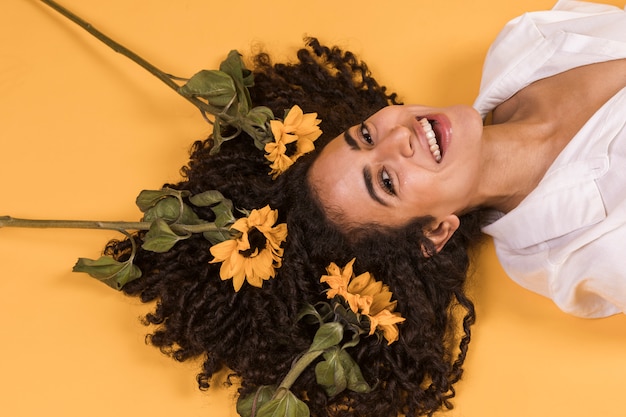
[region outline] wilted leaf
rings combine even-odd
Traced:
[[[149,230],[144,237],[144,242],[141,247],[146,250],[159,253],[163,253],[168,251],[180,240],[188,238],[191,234],[180,236],[173,232],[166,222],[161,219],[156,219],[152,224]]]
[[[180,211],[181,205],[178,199],[168,196],[157,201],[155,205],[145,211],[143,221],[147,222],[151,222],[157,219],[161,219],[170,222],[176,221],[180,216]]]
[[[265,126],[268,121],[273,119],[274,117],[273,113],[271,109],[265,106],[258,106],[251,109],[247,115],[247,119],[254,125],[259,126]]]
[[[96,260],[84,258],[79,258],[77,262],[73,268],[73,272],[84,272],[97,279],[109,286],[115,289],[120,290],[126,283],[138,278],[141,276],[141,270],[130,262],[120,262],[109,256],[103,256]]]
[[[187,225],[192,225],[208,223],[207,221],[200,219],[190,206],[183,204],[183,214],[179,219],[177,223]]]
[[[148,222],[152,222],[158,219],[162,219],[169,223],[173,223],[191,225],[207,223],[205,220],[200,219],[194,211],[187,204],[181,203],[181,200],[170,196],[161,199],[152,207],[145,211],[143,221]],[[182,206],[182,216],[180,212]]]
[[[221,227],[225,227],[233,224],[236,220],[232,212],[232,204],[229,200],[225,200],[214,206],[210,208],[214,213],[216,217],[214,222],[216,226]]]
[[[251,100],[248,88],[254,84],[253,79],[253,73],[244,66],[238,51],[232,49],[229,53],[226,59],[220,65],[220,70],[231,76],[236,88],[238,98],[239,114],[246,115],[249,111],[251,104]]]
[[[260,150],[264,150],[265,145],[272,140],[273,136],[268,122],[274,118],[272,111],[268,108],[263,106],[259,106],[251,109],[249,113],[245,117],[242,123],[242,129],[253,138],[256,147]]]
[[[326,351],[323,355],[325,360],[317,364],[315,368],[316,380],[324,389],[329,396],[334,396],[346,389],[361,393],[366,393],[372,390],[364,378],[357,363],[355,362],[347,351],[339,347],[335,347]]]
[[[340,359],[341,348],[335,347],[324,352],[324,361],[318,363],[315,367],[316,380],[318,384],[322,386],[326,392],[328,396],[334,396],[346,389],[348,383],[345,370]]]
[[[287,391],[286,394],[279,399],[274,399],[267,402],[260,408],[256,416],[257,417],[310,417],[310,412],[308,406],[294,395],[291,391]]]
[[[232,235],[226,230],[221,229],[219,230],[209,231],[203,232],[203,237],[207,240],[214,245],[225,241],[231,239]]]
[[[189,199],[190,202],[197,207],[206,207],[214,205],[227,199],[220,192],[216,190],[210,190],[191,196]]]
[[[253,416],[252,412],[257,412],[261,406],[270,400],[276,391],[276,386],[260,386],[256,392],[245,397],[239,397],[236,407],[238,414],[242,417],[249,417]]]
[[[339,353],[339,360],[342,366],[347,383],[347,388],[355,392],[364,393],[371,391],[371,388],[363,376],[358,365],[345,349],[341,349]]]
[[[169,196],[174,197],[177,199],[181,199],[189,195],[189,192],[185,190],[176,190],[167,187],[159,190],[144,190],[140,192],[136,199],[136,203],[140,210],[144,212],[156,205],[160,200]]]
[[[231,76],[223,71],[213,70],[202,70],[197,73],[183,86],[178,91],[183,95],[189,97],[198,96],[206,99],[211,105],[219,108],[223,108],[229,104],[237,94],[235,84]]]

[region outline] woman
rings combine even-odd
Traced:
[[[583,47],[571,69],[557,68],[549,78],[538,63],[536,77],[521,81],[525,86],[493,108],[491,124],[483,128],[479,112],[464,106],[436,109],[420,106],[389,106],[365,117],[386,104],[384,91],[370,78],[365,67],[348,54],[322,48],[315,41],[311,44],[316,60],[304,49],[296,66],[270,65],[263,55],[257,57],[255,85],[251,90],[253,102],[269,106],[275,114],[297,103],[306,111],[316,111],[326,136],[315,143],[322,153],[305,156],[275,182],[262,175],[266,164],[262,157],[253,157],[244,141],[223,144],[218,157],[210,156],[211,141],[196,145],[184,182],[171,186],[196,193],[215,188],[242,207],[255,208],[268,204],[283,215],[289,232],[281,267],[261,291],[245,287],[240,293],[226,292],[223,284],[207,278],[217,274],[217,267],[207,269],[210,245],[194,240],[179,244],[171,251],[180,260],[166,269],[158,255],[140,251],[136,263],[147,275],[123,287],[129,294],[141,294],[144,301],[159,299],[159,308],[147,320],[164,326],[153,335],[151,341],[180,359],[206,353],[205,369],[199,380],[202,387],[224,363],[242,377],[242,396],[286,373],[289,359],[305,349],[311,335],[292,321],[303,301],[315,302],[324,289],[308,278],[320,274],[330,257],[343,265],[356,255],[356,269],[369,272],[388,285],[398,302],[398,310],[408,320],[400,326],[400,344],[361,343],[353,350],[368,381],[382,381],[380,388],[363,395],[351,393],[328,399],[314,382],[312,373],[304,374],[294,390],[308,397],[313,414],[389,415],[430,413],[447,404],[466,354],[474,309],[464,293],[468,246],[477,242],[483,207],[509,214],[535,190],[556,158],[595,113],[626,85],[626,59],[585,58]],[[564,294],[551,295],[567,310],[590,318],[617,312],[608,298],[616,293],[584,294],[586,288],[596,288],[582,277],[570,280]],[[619,33],[626,18],[620,10],[607,15],[583,14],[573,27],[583,26],[593,34],[590,22]],[[452,355],[451,308],[457,303],[466,308],[459,357]],[[121,260],[130,244],[113,242],[108,251]],[[563,62],[560,49],[555,49],[546,65]],[[621,43],[606,55],[615,58],[625,49]],[[542,16],[521,21],[534,26],[548,18]],[[579,12],[571,11],[555,19],[568,22]],[[230,319],[217,329],[211,324],[218,319]],[[314,85],[323,85],[326,93],[312,93]],[[259,313],[273,308],[273,321]],[[561,39],[548,39],[547,45],[561,45]],[[563,1],[552,14],[571,5]],[[584,45],[597,53],[598,47],[587,41]],[[514,39],[526,42],[512,27]],[[509,39],[505,33],[494,48]],[[609,210],[608,221],[620,213]],[[236,325],[250,331],[232,332]],[[524,71],[534,68],[523,60]],[[487,77],[490,71],[492,57],[487,63]],[[352,101],[354,87],[359,101]],[[326,147],[322,141],[335,137]],[[613,99],[608,107],[619,106]]]
[[[325,216],[316,209],[316,201],[296,197],[307,185],[305,173],[313,158],[305,158],[275,182],[271,182],[265,171],[266,161],[256,154],[246,153],[248,159],[241,161],[241,148],[252,148],[242,142],[227,143],[217,157],[207,156],[211,142],[196,144],[185,181],[171,186],[185,190],[200,191],[218,187],[238,204],[249,209],[270,202],[285,216],[290,232],[283,263],[275,278],[264,283],[261,291],[245,286],[236,294],[227,282],[220,282],[217,265],[209,266],[208,244],[201,240],[181,242],[163,258],[146,251],[139,251],[137,263],[144,271],[144,278],[129,283],[124,290],[145,300],[159,299],[157,310],[147,321],[162,325],[151,338],[153,343],[182,360],[198,354],[206,356],[205,368],[199,379],[202,387],[223,362],[243,377],[243,392],[252,392],[257,385],[277,381],[288,368],[284,362],[305,349],[312,336],[304,329],[294,327],[293,317],[302,300],[315,299],[325,288],[312,278],[323,272],[331,257],[342,265],[356,254],[358,271],[370,271],[392,288],[399,309],[408,320],[400,326],[400,340],[392,345],[364,340],[354,351],[368,381],[383,381],[372,394],[351,394],[328,400],[314,382],[311,373],[304,374],[293,389],[306,392],[313,414],[342,413],[342,406],[352,407],[350,415],[392,415],[399,410],[408,413],[427,413],[444,404],[453,392],[452,385],[459,377],[469,337],[468,325],[473,321],[473,308],[463,293],[467,262],[466,249],[478,228],[468,228],[467,234],[455,233],[444,247],[402,228],[395,230],[376,230],[376,236],[371,240],[371,227],[343,229],[324,222]],[[256,85],[252,90],[254,103],[270,105],[276,115],[295,102],[308,111],[317,111],[327,137],[338,135],[347,126],[327,127],[334,114],[344,118],[354,107],[325,112],[328,103],[306,106],[309,99],[305,89],[299,100],[284,102],[280,82],[283,77],[291,98],[294,83],[308,84],[302,73],[290,81],[289,74],[303,68],[319,69],[319,65],[310,61],[310,53],[303,52],[303,63],[287,68],[267,66],[262,55],[256,69]],[[345,68],[345,72],[339,71],[339,84],[352,88],[352,73],[361,74],[362,65],[337,51],[329,52],[313,44],[313,49],[332,62],[330,68]],[[357,103],[367,110],[344,123],[354,125],[388,102],[388,96],[368,76],[363,99],[371,104]],[[465,308],[465,336],[461,342],[449,341],[455,334],[449,310],[458,302]],[[111,242],[108,251],[123,259],[130,243]],[[231,163],[235,174],[240,175],[244,165],[248,170],[235,183],[223,171]],[[318,72],[304,71],[316,80],[309,88],[319,85]],[[453,349],[460,344],[461,354],[457,358]],[[202,278],[210,275],[214,280],[206,283]],[[212,324],[226,320],[219,329]],[[363,87],[357,77],[357,93]],[[207,219],[213,216],[207,210],[203,214]],[[255,329],[238,334],[237,329]],[[427,218],[416,222],[421,226],[427,222]],[[407,242],[406,247],[399,247],[398,242]],[[398,261],[388,266],[390,257]],[[310,236],[314,232],[325,239]],[[438,249],[441,256],[433,256]],[[272,321],[267,321],[268,310]],[[326,247],[316,244],[323,241]]]
[[[626,241],[624,143],[626,67],[626,15],[623,10],[610,6],[560,1],[551,12],[528,13],[510,23],[495,42],[486,61],[481,91],[474,108],[459,106],[440,109],[418,106],[385,108],[333,140],[311,168],[310,181],[330,216],[338,223],[401,226],[416,218],[431,217],[424,231],[438,253],[468,217],[478,210],[490,210],[496,215],[482,231],[493,236],[500,260],[508,274],[523,286],[553,299],[562,310],[581,317],[602,317],[626,311],[626,277],[622,243]],[[480,118],[488,116],[491,121],[483,127]]]

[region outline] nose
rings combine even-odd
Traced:
[[[383,148],[382,151],[387,152],[393,155],[400,155],[404,157],[412,157],[414,153],[411,143],[411,133],[410,129],[402,125],[398,125],[388,131],[383,140],[379,143],[379,147]]]

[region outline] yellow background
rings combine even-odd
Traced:
[[[140,217],[133,200],[141,189],[158,187],[164,182],[177,180],[191,142],[210,131],[195,109],[143,70],[103,46],[36,0],[1,0],[0,15],[0,213],[17,217],[134,220]],[[179,364],[143,343],[146,330],[138,320],[149,308],[83,275],[69,272],[78,256],[97,258],[104,242],[117,234],[110,232],[1,229],[0,234],[0,415],[17,417],[42,415],[77,416],[234,416],[233,391],[218,384],[207,394],[196,389],[197,363]],[[487,47],[506,21],[526,11],[552,8],[554,0],[501,1],[497,0],[274,1],[144,0],[63,0],[63,4],[164,70],[185,77],[202,68],[214,68],[231,48],[247,54],[260,43],[280,58],[291,57],[305,35],[318,36],[323,42],[348,48],[364,58],[380,81],[400,93],[405,101],[433,104],[471,103],[478,90],[481,66]],[[626,374],[626,316],[584,321],[561,313],[552,303],[517,286],[503,274],[488,243],[480,253],[472,289],[479,314],[463,381],[457,385],[456,409],[444,415],[456,417],[589,416],[622,417]],[[611,0],[614,5],[624,6],[623,0]]]

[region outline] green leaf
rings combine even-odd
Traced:
[[[243,85],[248,88],[254,86],[254,75],[252,71],[248,69],[244,66],[242,66]]]
[[[343,337],[343,326],[337,322],[329,322],[331,323],[326,323],[320,326],[315,335],[312,343],[309,349],[310,352],[324,350],[340,343]]]
[[[144,238],[144,242],[141,247],[146,250],[158,253],[163,253],[168,251],[180,240],[187,239],[191,234],[180,236],[173,232],[167,223],[163,220],[159,218],[154,221]]]
[[[286,391],[286,394],[280,398],[276,398],[264,404],[258,411],[256,417],[310,417],[310,412],[308,406],[294,395],[291,391]]]
[[[211,206],[226,200],[230,201],[223,196],[219,191],[215,190],[211,190],[200,193],[201,194],[196,194],[190,197],[189,200],[194,206],[199,207],[206,207]]]
[[[254,85],[253,73],[244,66],[239,52],[235,50],[231,50],[225,60],[220,65],[220,70],[231,76],[236,88],[238,99],[238,110],[239,114],[244,115],[248,113],[251,106],[251,100],[248,88]]]
[[[346,389],[361,393],[366,393],[372,390],[364,378],[357,363],[352,358],[348,352],[342,348],[334,347],[323,353],[325,360],[317,364],[315,368],[316,380],[324,389],[329,396],[334,396]]]
[[[342,363],[340,360],[340,352],[342,351],[339,347],[335,347],[324,352],[325,361],[319,362],[315,367],[316,380],[318,384],[322,386],[326,392],[328,396],[334,396],[345,390],[348,385],[346,374]]]
[[[322,317],[315,307],[312,305],[307,303],[298,313],[297,318],[296,316],[296,321],[299,321],[308,316],[312,316],[317,319],[318,323],[321,327],[324,321]]]
[[[217,227],[225,227],[229,226],[235,222],[235,218],[233,212],[233,206],[232,201],[226,198],[218,191],[214,190],[210,190],[190,197],[190,202],[196,206],[201,207],[210,207],[216,217],[214,222]],[[229,233],[217,231],[219,232],[210,232],[205,238],[211,241],[213,239],[217,238],[219,243],[231,237]]]
[[[238,94],[232,77],[228,74],[222,71],[214,70],[201,70],[190,78],[188,82],[179,89],[179,93],[187,97],[191,97],[198,96],[206,99],[210,105],[220,108],[226,107],[233,99]]]
[[[170,222],[174,222],[178,220],[180,216],[181,205],[178,199],[171,197],[166,197],[161,199],[152,207],[145,211],[143,221],[150,222],[160,219]]]
[[[189,225],[206,223],[206,221],[200,219],[190,207],[183,203],[183,198],[188,197],[191,193],[186,190],[177,190],[166,187],[160,190],[143,190],[138,196],[136,200],[136,204],[144,214],[143,221],[151,222],[159,218],[163,219],[171,223],[176,222]],[[181,206],[183,211],[181,212]]]
[[[254,417],[261,406],[267,402],[270,401],[276,391],[276,386],[260,386],[256,392],[247,396],[238,398],[236,408],[238,414],[242,417]]]
[[[142,190],[136,199],[136,204],[142,212],[144,212],[152,207],[162,198],[169,194],[163,190]]]
[[[165,187],[165,188],[158,190],[144,190],[140,192],[136,199],[136,203],[139,208],[142,212],[146,212],[146,211],[154,206],[162,199],[169,196],[174,197],[180,200],[181,199],[189,195],[189,191],[183,190],[177,190]]]
[[[207,223],[205,220],[200,219],[194,211],[186,204],[180,202],[183,200],[169,196],[168,196],[161,199],[152,207],[146,210],[144,214],[143,221],[148,222],[152,222],[158,219],[162,219],[169,223],[173,223],[191,225]],[[182,206],[182,215],[180,211]]]
[[[221,227],[226,227],[234,223],[236,219],[235,218],[232,212],[232,204],[229,200],[225,200],[210,209],[214,212],[216,217],[214,222],[216,226]]]
[[[250,123],[255,126],[263,127],[271,120],[275,118],[271,109],[265,106],[256,106],[249,111],[246,117],[250,122]]]
[[[221,64],[219,71],[211,70],[203,70],[193,76],[186,85],[178,90],[184,95],[194,95],[204,97],[215,109],[210,111],[215,117],[215,123],[213,135],[214,143],[212,153],[217,152],[222,142],[231,138],[225,138],[221,136],[221,132],[224,127],[220,116],[227,120],[226,124],[241,130],[241,117],[247,114],[251,106],[251,100],[248,88],[253,85],[253,75],[251,71],[244,67],[240,54],[233,49]]]
[[[347,388],[355,392],[364,393],[370,392],[372,388],[369,385],[364,378],[358,365],[345,349],[341,349],[339,353],[339,361],[344,371],[347,383]]]
[[[210,231],[203,232],[203,237],[207,240],[214,245],[223,242],[232,238],[231,233],[225,230],[216,230]]]
[[[266,144],[274,138],[268,122],[275,118],[270,108],[259,106],[251,109],[247,114],[242,122],[241,126],[244,131],[253,138],[256,147],[260,150],[264,150]]]
[[[103,256],[96,260],[84,258],[79,258],[73,268],[73,272],[84,272],[97,279],[114,289],[120,290],[126,283],[138,278],[141,276],[141,270],[135,265],[128,261],[124,262],[120,262],[109,256]]]
[[[177,222],[179,224],[190,225],[210,223],[206,221],[201,219],[200,219],[194,211],[186,204],[182,204],[183,212]]]

